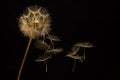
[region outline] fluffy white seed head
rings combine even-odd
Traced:
[[[33,39],[37,37],[41,37],[44,36],[50,32],[50,21],[51,23],[49,12],[48,14],[47,10],[41,7],[37,8],[39,7],[35,6],[33,7],[28,7],[26,13],[25,13],[21,16],[20,16],[19,20],[20,32],[21,30],[23,34],[28,37],[33,38]]]

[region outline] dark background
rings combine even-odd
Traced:
[[[79,61],[77,61],[76,68],[74,73],[71,72],[73,64],[73,59],[63,57],[62,55],[53,58],[47,61],[48,63],[48,73],[45,73],[45,64],[42,62],[37,64],[34,60],[37,58],[40,53],[34,46],[34,44],[32,43],[22,72],[21,79],[22,80],[45,80],[49,79],[62,80],[66,80],[70,79],[75,80],[104,80],[104,52],[103,48],[104,42],[103,44],[104,38],[104,29],[105,25],[104,12],[104,2],[97,0],[94,1],[92,0],[85,1],[85,0],[56,0],[17,0],[12,2],[8,1],[7,9],[8,11],[7,15],[8,25],[6,30],[5,37],[3,38],[6,44],[5,48],[8,50],[6,50],[7,60],[7,74],[9,79],[12,80],[16,80],[20,65],[27,45],[28,39],[28,38],[23,36],[23,34],[19,31],[18,20],[18,19],[23,12],[26,8],[27,7],[36,5],[41,6],[48,9],[49,12],[52,18],[52,26],[51,24],[52,31],[51,33],[55,35],[60,37],[62,41],[57,43],[59,46],[64,48],[65,52],[65,53],[70,50],[73,44],[77,43],[78,42],[84,42],[88,41],[94,44],[96,47],[89,49],[87,49],[86,54],[87,58],[85,62],[83,64]]]

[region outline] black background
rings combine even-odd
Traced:
[[[62,80],[66,80],[70,79],[75,80],[103,80],[104,74],[104,52],[103,48],[105,20],[104,17],[104,2],[97,0],[96,1],[90,0],[86,1],[84,0],[80,1],[74,0],[22,0],[18,0],[11,2],[9,1],[7,7],[8,5],[8,14],[7,12],[8,20],[8,25],[6,30],[5,37],[2,39],[5,39],[7,51],[6,53],[7,57],[7,61],[8,65],[7,66],[7,70],[8,78],[11,80],[16,80],[21,62],[23,58],[24,52],[26,48],[28,40],[28,38],[23,36],[23,34],[19,31],[18,20],[18,19],[23,12],[26,8],[27,7],[36,5],[41,6],[48,9],[49,12],[52,18],[52,26],[51,24],[52,31],[51,33],[55,35],[60,37],[62,41],[57,43],[59,46],[64,48],[65,52],[60,54],[65,53],[71,49],[72,45],[78,42],[84,42],[88,41],[94,44],[96,47],[89,49],[87,49],[86,54],[87,58],[85,62],[83,64],[79,61],[77,61],[77,63],[76,68],[74,73],[71,72],[73,64],[73,60],[69,58],[66,58],[62,56],[61,55],[53,58],[47,61],[48,63],[48,73],[45,73],[45,64],[41,62],[42,63],[37,63],[34,61],[40,53],[39,51],[39,54],[36,48],[35,48],[33,42],[32,44],[29,51],[21,76],[21,80],[45,80],[49,79]]]

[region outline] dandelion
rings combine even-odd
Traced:
[[[20,30],[24,35],[25,36],[29,37],[29,40],[28,45],[25,52],[24,57],[21,64],[18,75],[17,80],[20,80],[20,77],[24,63],[29,49],[30,45],[32,41],[32,39],[38,38],[39,37],[43,37],[44,39],[45,35],[48,35],[50,31],[50,25],[51,19],[50,21],[50,16],[46,9],[42,8],[43,7],[31,6],[33,7],[28,7],[26,11],[23,15],[20,16],[19,21],[19,26]]]
[[[46,9],[42,8],[43,7],[31,6],[33,7],[28,7],[25,13],[20,16],[19,21],[19,26],[20,30],[24,35],[25,36],[29,38],[29,41],[23,58],[19,71],[18,75],[17,80],[20,80],[20,76],[25,62],[25,60],[27,56],[32,40],[35,39],[36,41],[35,46],[40,49],[44,51],[43,55],[38,57],[35,61],[38,62],[44,62],[46,65],[46,73],[47,71],[47,63],[46,61],[51,58],[52,58],[52,55],[58,53],[62,52],[64,50],[61,48],[54,48],[54,41],[60,41],[59,37],[52,35],[50,33],[51,28],[50,27],[51,18],[49,14]],[[83,62],[85,59],[85,48],[90,48],[94,46],[91,43],[87,42],[85,43],[80,43],[74,44],[72,48],[71,49],[71,50],[66,56],[71,58],[74,59],[74,65],[72,71],[74,71],[76,63],[76,60],[80,60],[83,64]],[[83,56],[80,56],[77,54],[78,52],[81,48],[84,48],[84,52]],[[49,42],[45,41],[48,40]]]

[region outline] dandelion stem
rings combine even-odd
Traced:
[[[44,62],[46,66],[46,73],[47,71],[47,62],[45,60]]]
[[[25,52],[21,65],[19,71],[18,75],[17,80],[20,80],[21,73],[25,62],[25,58],[26,59],[29,48],[32,41],[32,38],[30,38]]]
[[[76,60],[77,61],[75,58],[73,67],[72,72],[74,72],[76,64]]]

